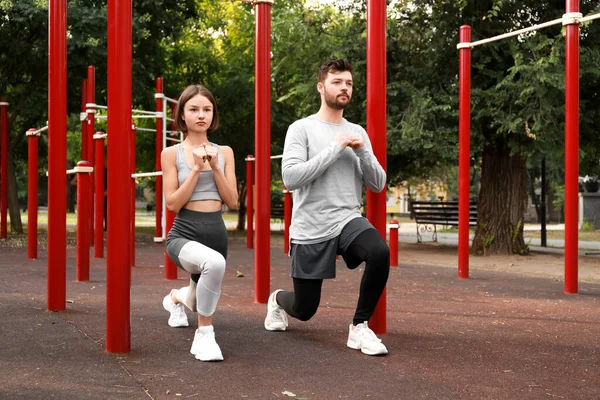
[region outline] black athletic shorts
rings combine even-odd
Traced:
[[[367,219],[363,217],[358,217],[347,223],[342,230],[339,236],[333,238],[322,242],[311,244],[300,244],[292,243],[290,252],[291,260],[291,275],[294,278],[309,279],[332,279],[336,277],[336,255],[341,255],[345,258],[345,253],[354,239],[364,231],[370,229],[375,229]],[[346,265],[352,269],[357,267],[360,264],[352,265]]]

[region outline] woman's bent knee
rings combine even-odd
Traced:
[[[190,241],[182,247],[178,257],[179,260],[184,269],[191,273],[201,274],[203,275],[210,272],[211,275],[223,277],[225,271],[226,263],[225,258],[218,252],[204,245],[197,242]]]
[[[219,253],[215,252],[206,262],[204,268],[203,274],[209,275],[222,278],[224,276],[226,268],[226,261],[224,257]]]

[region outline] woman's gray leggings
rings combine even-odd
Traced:
[[[179,289],[177,293],[177,300],[193,310],[204,316],[211,316],[215,311],[221,292],[221,288],[226,266],[227,244],[227,232],[223,221],[221,212],[199,212],[183,209],[177,215],[167,238],[167,252],[172,261],[181,268],[191,274],[189,286]]]

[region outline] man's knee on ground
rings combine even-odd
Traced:
[[[309,308],[300,310],[298,313],[296,318],[300,320],[301,321],[305,322],[309,320],[315,315],[317,311],[317,307],[313,307],[315,308]]]

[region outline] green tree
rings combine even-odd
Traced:
[[[27,151],[24,133],[28,128],[45,126],[47,119],[48,0],[8,0],[0,2],[0,95],[5,97],[9,103],[9,164],[8,189],[11,231],[22,232],[18,202],[25,203],[25,198],[19,198],[18,193],[25,195],[26,181],[26,159]],[[141,0],[134,3],[133,33],[134,62],[133,66],[134,88],[134,104],[154,109],[154,80],[167,66],[165,44],[175,42],[182,33],[186,20],[198,18],[194,0]],[[87,65],[96,65],[97,104],[106,104],[106,58],[107,16],[106,1],[82,0],[69,0],[67,14],[68,18],[67,63],[67,110],[70,116],[78,115],[81,108],[81,81],[87,75]],[[76,117],[68,117],[69,150],[68,161],[71,166],[81,157],[77,149],[80,125]],[[40,141],[40,170],[45,172],[47,163],[47,137],[44,133]],[[40,197],[45,196],[41,190]]]
[[[472,109],[471,124],[472,156],[481,167],[481,189],[478,195],[479,221],[473,247],[476,254],[507,253],[523,253],[528,251],[523,239],[523,219],[526,201],[527,160],[540,160],[544,157],[555,165],[563,158],[564,114],[564,34],[559,25],[538,32],[484,45],[472,50]],[[457,147],[457,123],[458,27],[463,24],[471,25],[474,41],[560,17],[564,12],[562,1],[523,2],[496,0],[474,2],[429,0],[417,3],[398,2],[394,10],[394,20],[390,35],[390,106],[389,149],[392,168],[402,175],[428,174],[437,165],[456,165]],[[586,141],[587,132],[597,120],[597,110],[592,105],[598,90],[597,70],[592,66],[597,63],[600,38],[596,33],[598,27],[582,26],[582,74],[589,88],[581,91],[581,116],[582,149],[597,147],[597,140]],[[583,0],[581,6],[584,14],[598,9],[597,2]]]

